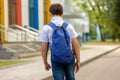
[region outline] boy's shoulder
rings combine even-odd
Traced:
[[[43,26],[42,30],[48,30],[52,28],[47,24]]]

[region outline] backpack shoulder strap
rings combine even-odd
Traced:
[[[65,21],[62,26],[66,29],[68,25],[67,21],[66,23]]]
[[[57,26],[52,22],[48,23],[48,25],[54,29],[57,29]],[[62,26],[64,26],[62,27],[66,29],[68,25],[67,21],[66,23],[65,21]]]
[[[49,26],[54,29],[57,29],[57,26],[52,22],[51,22],[47,24],[49,25]]]

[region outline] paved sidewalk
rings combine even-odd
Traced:
[[[51,70],[49,71],[45,71],[44,66],[42,60],[42,58],[40,57],[35,57],[30,59],[35,60],[35,62],[29,63],[22,65],[12,67],[4,69],[1,69],[0,72],[0,80],[41,80],[46,78],[50,76],[52,76],[52,74]],[[82,47],[90,47],[90,49],[85,50],[81,51],[81,57],[80,55],[81,59],[81,63],[82,65],[90,61],[91,60],[92,60],[99,56],[104,54],[117,48],[120,47],[119,45],[91,45],[93,46],[89,45],[86,45]],[[49,56],[49,59],[48,59],[50,63],[50,56],[49,54],[48,58]],[[49,80],[51,79],[47,79],[45,80]]]

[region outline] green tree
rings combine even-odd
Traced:
[[[115,0],[111,2],[113,3],[113,5],[112,3],[113,7],[111,11],[112,18],[115,24],[119,26],[120,26],[120,7],[119,9],[120,4],[120,0]]]
[[[76,5],[78,9],[79,6],[79,8],[84,10],[84,11],[88,12],[89,17],[90,21],[90,29],[91,27],[90,31],[92,32],[91,34],[95,36],[96,36],[95,34],[94,23],[97,23],[99,26],[101,33],[101,37],[103,42],[104,40],[105,42],[106,36],[110,36],[108,37],[112,36],[112,38],[115,42],[117,40],[115,39],[120,39],[119,34],[120,36],[120,17],[119,13],[120,15],[120,10],[119,6],[120,4],[120,0],[69,0],[69,3],[74,4],[74,5],[73,9]]]
[[[113,7],[111,11],[112,14],[111,14],[113,18],[113,22],[116,24],[115,31],[116,34],[112,36],[116,36],[115,37],[116,40],[118,38],[120,41],[120,36],[119,38],[120,32],[120,10],[119,6],[120,4],[120,0],[114,0],[113,5]]]
[[[99,25],[101,36],[102,41],[105,41],[105,36],[104,27],[104,23],[105,17],[104,17],[106,14],[107,9],[108,9],[106,5],[108,3],[106,1],[102,0],[83,0],[85,1],[81,6],[82,8],[88,12],[89,12],[89,18],[90,16],[93,20],[95,24],[96,23]]]
[[[108,25],[108,27],[112,30],[110,30],[112,34],[112,38],[114,42],[115,41],[118,39],[120,40],[120,36],[119,38],[120,32],[120,17],[119,13],[120,15],[120,10],[119,6],[120,4],[120,0],[110,0],[110,3],[108,3],[112,6],[108,14],[110,16],[108,17],[107,17],[106,21]]]

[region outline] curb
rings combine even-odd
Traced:
[[[115,48],[105,52],[100,55],[96,56],[93,58],[87,60],[81,63],[81,68],[83,66],[96,59],[98,59],[98,58],[108,54],[109,53],[114,51],[118,49],[119,47],[120,49],[120,46],[119,46]]]
[[[85,61],[81,63],[80,64],[81,68],[82,67],[92,61],[99,58],[100,57],[101,57],[108,54],[109,53],[118,49],[119,47],[120,49],[120,46],[119,46],[115,48],[105,52],[100,55],[94,57]],[[47,77],[43,79],[40,80],[53,80],[52,75]]]

